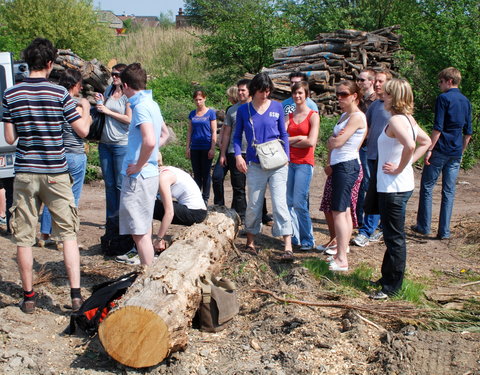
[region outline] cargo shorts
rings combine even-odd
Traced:
[[[9,209],[12,215],[10,223],[10,228],[12,232],[14,242],[19,246],[29,247],[34,245],[36,241],[36,230],[38,222],[38,218],[42,203],[48,207],[52,217],[52,238],[63,241],[75,239],[79,228],[79,221],[77,208],[75,204],[71,186],[72,186],[71,178],[68,173],[54,174],[17,173],[14,180],[13,206]]]

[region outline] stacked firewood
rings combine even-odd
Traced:
[[[273,55],[275,63],[262,71],[267,72],[274,82],[276,88],[272,94],[273,99],[283,100],[288,98],[291,94],[288,76],[292,71],[302,71],[308,75],[311,91],[311,97],[317,104],[322,115],[331,115],[339,112],[335,97],[335,84],[344,79],[352,80],[356,78],[361,70],[367,68],[380,69],[385,68],[394,72],[397,68],[394,61],[394,53],[400,50],[400,36],[394,33],[398,26],[393,26],[371,32],[366,32],[354,30],[342,30],[332,33],[324,33],[317,35],[316,41],[306,42],[294,47],[283,47],[274,51]]]
[[[58,50],[58,55],[54,63],[49,79],[54,82],[58,82],[62,72],[69,68],[72,68],[80,71],[83,78],[83,85],[82,96],[88,99],[92,104],[95,103],[94,92],[103,93],[111,81],[111,77],[110,70],[95,59],[87,62],[68,49],[69,50]]]

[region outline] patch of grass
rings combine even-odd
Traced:
[[[424,302],[424,293],[426,286],[419,282],[410,280],[405,278],[402,284],[401,290],[396,293],[392,298],[394,300],[403,300],[411,302],[415,304],[420,304]]]
[[[375,270],[365,263],[362,263],[351,272],[346,274],[333,272],[328,269],[329,265],[326,261],[316,258],[312,258],[304,261],[303,266],[310,270],[314,276],[320,279],[327,279],[332,281],[338,288],[338,292],[345,294],[351,294],[352,292],[359,291],[366,293],[370,292],[372,289],[370,282]]]
[[[354,291],[360,291],[367,294],[375,289],[371,284],[372,277],[374,276],[374,269],[365,263],[359,264],[352,272],[346,273],[339,273],[333,272],[328,269],[328,262],[317,258],[312,258],[304,261],[302,265],[308,269],[316,278],[325,279],[332,281],[337,292],[344,294],[350,294]],[[398,300],[405,300],[416,304],[420,304],[424,302],[424,293],[426,286],[420,282],[404,279],[402,289],[391,299]]]

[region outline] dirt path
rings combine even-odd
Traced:
[[[69,312],[62,306],[70,301],[61,252],[53,249],[34,248],[36,276],[41,279],[36,289],[42,295],[35,315],[25,315],[18,309],[21,293],[19,275],[16,267],[14,247],[7,237],[0,237],[0,374],[123,374],[132,373],[167,374],[433,374],[480,374],[480,334],[467,332],[458,333],[420,330],[387,325],[373,316],[367,317],[390,330],[388,334],[341,310],[277,303],[271,298],[250,293],[250,289],[261,287],[292,298],[314,301],[370,304],[374,306],[382,302],[370,302],[365,294],[342,295],[325,288],[325,281],[315,280],[301,264],[302,258],[321,256],[315,252],[296,254],[298,259],[288,266],[275,260],[281,247],[280,242],[270,236],[269,228],[265,227],[257,242],[263,250],[257,258],[244,253],[232,254],[224,272],[238,283],[240,290],[241,313],[230,327],[218,334],[208,334],[192,329],[187,350],[173,355],[156,367],[140,371],[123,367],[107,356],[96,338],[90,340],[82,336],[66,336],[61,333],[69,322]],[[460,290],[478,301],[480,285],[460,288],[460,284],[476,278],[480,272],[479,232],[480,214],[480,167],[460,174],[453,223],[453,240],[444,241],[418,237],[408,231],[408,278],[425,282],[433,293],[437,288]],[[85,186],[80,208],[81,224],[79,240],[87,249],[82,251],[82,281],[85,288],[130,271],[129,267],[104,258],[99,249],[99,238],[103,232],[99,227],[104,221],[104,196],[102,183]],[[316,169],[311,190],[311,209],[317,243],[323,243],[327,237],[325,221],[318,209],[325,177]],[[385,244],[379,243],[363,248],[353,247],[349,258],[352,269],[364,262],[379,271]],[[417,190],[408,205],[408,225],[414,223],[418,194]],[[436,190],[434,218],[438,216],[440,193]],[[238,248],[246,239],[237,237]],[[228,198],[231,192],[226,181]]]

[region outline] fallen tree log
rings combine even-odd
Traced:
[[[204,223],[194,225],[174,239],[173,243],[150,267],[146,267],[143,272],[129,289],[117,306],[99,326],[99,339],[109,355],[119,362],[130,367],[139,368],[156,365],[172,352],[184,349],[187,344],[187,332],[201,299],[201,289],[197,281],[199,276],[207,272],[213,274],[217,273],[234,246],[233,242],[239,223],[239,216],[232,210],[222,209],[222,212],[210,212]]]

